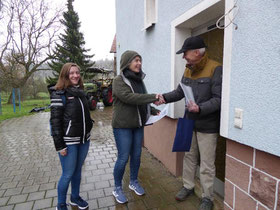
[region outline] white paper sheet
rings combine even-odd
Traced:
[[[160,113],[159,115],[154,115],[156,116],[152,115],[150,116],[146,123],[146,125],[149,125],[154,123],[158,121],[168,114],[169,106],[169,104],[167,104]]]
[[[184,92],[186,105],[188,104],[190,100],[194,102],[195,102],[192,89],[190,86],[187,86],[180,82],[180,85],[183,91]]]

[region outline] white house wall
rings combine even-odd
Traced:
[[[259,0],[251,1],[239,0],[237,4],[239,8],[239,12],[236,17],[235,21],[238,26],[238,30],[233,30],[230,84],[229,116],[228,129],[228,138],[235,140],[239,142],[270,153],[280,156],[280,67],[280,1],[265,1]],[[243,109],[243,129],[234,128],[234,108],[239,108]]]
[[[225,108],[226,112],[221,114],[225,116],[226,123],[222,130],[225,137],[264,151],[280,156],[280,81],[280,0],[270,0],[266,1],[258,0],[253,1],[237,0],[239,11],[234,21],[238,26],[237,30],[232,30],[231,36],[227,36],[227,32],[225,32],[225,41],[232,41],[231,45],[232,50],[224,48],[224,54],[231,53],[230,62],[229,66],[230,70],[227,75],[228,83],[226,89],[228,95]],[[142,30],[144,27],[144,1],[134,0],[116,0],[117,42],[117,64],[119,70],[120,55],[127,49],[135,50],[141,54],[143,58],[143,69],[147,76],[145,80],[147,88],[150,93],[163,93],[172,90],[171,83],[171,72],[170,68],[171,64],[171,22],[182,14],[203,1],[199,0],[171,0],[167,1],[157,0],[158,12],[157,23],[153,26],[146,30]],[[234,128],[234,112],[235,108],[243,109],[243,129]]]
[[[143,58],[143,70],[147,75],[145,82],[149,93],[163,93],[171,90],[170,83],[171,85],[171,76],[170,67],[171,57],[170,53],[171,49],[171,21],[181,14],[200,2],[199,0],[192,0],[188,1],[180,0],[165,1],[159,0],[157,1],[158,7],[158,14],[157,23],[153,26],[146,30],[143,30],[144,26],[144,0],[116,0],[117,45],[117,68],[119,72],[120,55],[127,49],[135,50],[141,54]]]

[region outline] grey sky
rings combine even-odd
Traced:
[[[115,23],[115,0],[74,0],[74,11],[78,12],[79,18],[81,22],[81,32],[83,32],[86,43],[85,48],[87,49],[91,49],[90,54],[95,54],[92,60],[106,59],[104,58],[112,59],[114,54],[109,53],[116,30]],[[68,8],[66,6],[67,0],[45,0],[53,6],[62,7]],[[3,19],[0,22],[1,29],[0,33],[6,33],[6,23],[8,19],[4,22]],[[0,39],[1,42],[5,41],[5,36],[1,36]]]
[[[115,26],[115,0],[74,0],[74,10],[78,13],[81,23],[81,32],[83,32],[86,43],[86,49],[90,48],[92,53],[96,55],[92,58],[95,60],[108,58],[109,59],[113,59],[113,54],[109,53],[116,29]]]

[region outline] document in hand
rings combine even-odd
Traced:
[[[147,119],[146,125],[149,125],[154,123],[158,121],[168,114],[169,106],[169,104],[167,104],[162,110],[159,115],[154,115],[156,116],[151,115],[148,120]]]
[[[191,87],[184,84],[180,82],[180,85],[183,91],[184,92],[186,105],[188,104],[190,100],[194,102],[195,102],[192,89]]]

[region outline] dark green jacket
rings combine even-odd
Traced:
[[[157,115],[157,110],[149,105],[151,103],[156,101],[156,94],[144,94],[134,93],[133,89],[129,80],[124,76],[122,70],[120,74],[114,78],[113,83],[113,109],[112,128],[135,128],[144,126],[141,121],[140,113],[137,105],[143,105],[147,104],[147,119],[149,118],[150,114]]]

